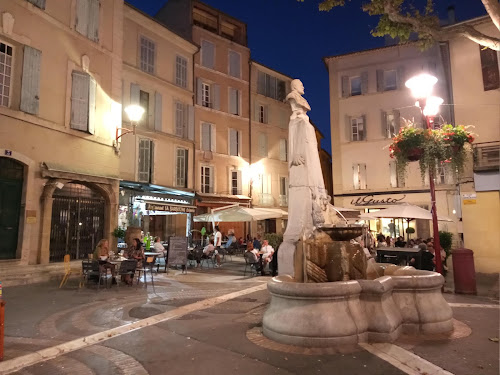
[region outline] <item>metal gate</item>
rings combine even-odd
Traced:
[[[71,260],[87,258],[87,254],[93,253],[98,241],[103,238],[104,228],[104,218],[105,202],[104,198],[85,185],[70,183],[65,185],[62,189],[55,189],[53,196],[50,249],[50,261],[53,262],[63,261],[65,254],[70,254]]]

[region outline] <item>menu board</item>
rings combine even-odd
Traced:
[[[175,237],[173,236],[169,238],[168,253],[168,265],[187,265],[187,257],[188,237]]]

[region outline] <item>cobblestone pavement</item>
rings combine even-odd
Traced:
[[[437,366],[435,374],[498,375],[498,343],[489,339],[498,338],[499,309],[495,301],[487,298],[446,295],[453,308],[461,332],[450,339],[439,337],[402,338],[397,344],[401,351],[411,356],[417,365],[412,372],[404,367],[393,365],[359,346],[316,351],[284,346],[268,341],[260,332],[261,319],[270,297],[265,287],[268,277],[243,277],[243,264],[237,259],[218,269],[188,271],[187,276],[173,270],[167,275],[161,273],[155,277],[155,288],[148,286],[113,288],[99,291],[89,288],[77,289],[77,280],[71,280],[66,289],[58,289],[55,283],[8,288],[3,292],[6,302],[5,361],[84,337],[135,323],[139,324],[151,317],[172,316],[150,325],[116,336],[111,334],[100,342],[21,369],[14,373],[27,375],[92,374],[260,374],[373,374],[388,375],[409,373],[431,375],[424,365],[419,371],[419,361],[428,361]],[[225,296],[236,291],[224,303],[214,302],[213,297]],[[249,293],[249,288],[259,286],[263,289]]]

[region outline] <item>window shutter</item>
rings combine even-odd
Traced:
[[[188,122],[187,120],[188,126],[188,138],[189,140],[194,141],[194,108],[192,105],[188,105],[187,110]]]
[[[362,116],[363,126],[363,138],[361,139],[366,140],[367,140],[367,128],[366,115],[364,115]]]
[[[366,164],[359,164],[360,178],[360,189],[365,189],[367,188],[366,173]]]
[[[259,122],[260,105],[258,102],[254,102],[254,121]]]
[[[89,19],[88,21],[89,13],[89,8],[90,4],[88,0],[77,0],[76,9],[76,23],[75,27],[77,32],[87,37],[88,27]]]
[[[35,114],[39,114],[39,96],[41,56],[42,52],[29,46],[24,46],[24,55],[22,79],[21,100],[20,109],[26,113]]]
[[[287,140],[285,139],[280,139],[280,160],[283,161],[287,161]]]
[[[353,167],[353,186],[355,190],[358,190],[360,185],[359,182],[359,173],[358,169],[359,165],[358,164],[354,164]]]
[[[266,95],[265,94],[265,73],[264,73],[260,71],[258,73],[257,86],[257,90],[258,94]]]
[[[155,130],[161,132],[162,130],[162,96],[159,92],[155,92],[155,107],[154,120],[154,124]]]
[[[347,76],[342,76],[341,81],[341,85],[342,97],[345,98],[349,97],[350,92],[349,81],[349,77]]]
[[[382,70],[378,70],[376,71],[377,87],[377,92],[383,92],[384,90],[384,71]]]
[[[140,182],[145,182],[149,183],[150,181],[151,162],[152,148],[152,141],[148,139],[140,139],[139,146],[139,150],[138,173],[138,177]]]
[[[27,1],[38,7],[41,9],[45,9],[45,2],[47,1],[43,0],[29,0]]]
[[[155,167],[154,169],[155,163],[154,164],[155,158],[155,144],[154,142],[150,140],[150,144],[149,163],[148,167],[149,177],[148,182],[153,183],[155,182]]]
[[[455,184],[455,181],[454,174],[455,172],[451,169],[453,168],[445,167],[445,183],[448,184]]]
[[[214,191],[214,180],[215,178],[214,173],[214,169],[211,165],[209,168],[209,193],[213,193]]]
[[[235,115],[238,114],[238,109],[237,111],[238,105],[238,101],[237,90],[233,88],[229,88],[229,108],[230,113]]]
[[[361,92],[363,95],[368,93],[368,72],[362,72],[361,75]]]
[[[401,125],[400,111],[398,110],[393,110],[394,122],[394,130],[397,136],[398,133],[399,135],[399,132]],[[392,135],[391,136],[392,138]]]
[[[214,68],[214,55],[215,49],[214,44],[208,41],[204,40],[202,42],[202,65],[205,67],[212,69]]]
[[[183,112],[182,108],[183,104],[179,102],[174,102],[174,107],[175,123],[175,127],[174,132],[175,130],[175,135],[180,137],[184,137],[183,118]]]
[[[92,40],[97,42],[99,39],[99,22],[100,4],[100,0],[89,0],[89,7],[88,30],[88,35],[87,33],[88,38]]]
[[[236,52],[232,51],[229,51],[229,75],[234,76],[232,77],[240,78],[240,54]]]
[[[237,138],[237,131],[233,129],[229,129],[229,155],[236,156],[237,156],[237,143],[238,139]]]
[[[71,106],[71,112],[70,125],[72,129],[84,131],[88,131],[88,119],[89,97],[89,76],[84,73],[73,71],[72,74],[72,83]]]
[[[389,127],[387,121],[387,112],[383,111],[381,111],[381,127],[382,135],[384,138],[388,138],[389,136]]]
[[[89,76],[89,85],[88,108],[88,131],[91,135],[95,133],[96,111],[96,82],[93,78]]]
[[[352,130],[351,121],[351,117],[346,115],[345,117],[345,121],[346,129],[345,127],[346,136],[346,140],[347,142],[351,142],[352,140]]]
[[[202,80],[199,78],[197,78],[196,81],[196,104],[201,106],[202,104]]]
[[[404,89],[405,77],[405,67],[403,66],[398,66],[397,69],[397,73],[396,77],[397,81],[397,88],[400,89]]]
[[[281,110],[280,113],[280,127],[284,129],[288,128],[287,127],[287,112],[283,110]]]
[[[220,110],[220,85],[216,84],[213,84],[211,88],[212,90],[213,88],[213,104],[212,108],[218,110]]]
[[[210,141],[211,139],[210,151],[215,152],[216,150],[216,130],[214,125],[211,125],[210,128],[211,134]]]
[[[241,131],[237,131],[238,141],[238,148],[237,153],[238,151],[238,156],[242,156],[243,154],[242,150],[243,146],[242,139],[242,133]]]
[[[210,141],[211,135],[210,124],[206,123],[202,123],[202,141],[201,139],[202,150],[209,151],[210,151],[211,147],[211,139]]]
[[[242,194],[242,174],[241,170],[237,170],[239,171],[236,171],[237,175],[237,185],[238,183],[237,190],[237,194],[240,195]]]
[[[267,136],[265,133],[259,133],[259,153],[261,157],[268,157],[268,149],[267,140],[268,142]]]
[[[136,84],[132,83],[131,82],[130,95],[130,104],[135,105],[140,105],[140,86]]]
[[[390,161],[389,165],[390,171],[390,186],[394,188],[397,187],[398,187],[397,180],[396,161]]]

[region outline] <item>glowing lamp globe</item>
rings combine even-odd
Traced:
[[[423,99],[428,98],[431,94],[434,86],[437,82],[437,78],[429,74],[424,73],[418,75],[411,78],[405,82],[405,86],[411,90],[413,96],[417,99]]]
[[[145,111],[144,108],[138,105],[130,105],[125,108],[125,111],[131,122],[136,122],[140,121]]]
[[[440,105],[443,103],[443,99],[439,97],[433,96],[432,96],[427,99],[425,108],[423,110],[423,114],[426,116],[435,116],[438,114]]]

